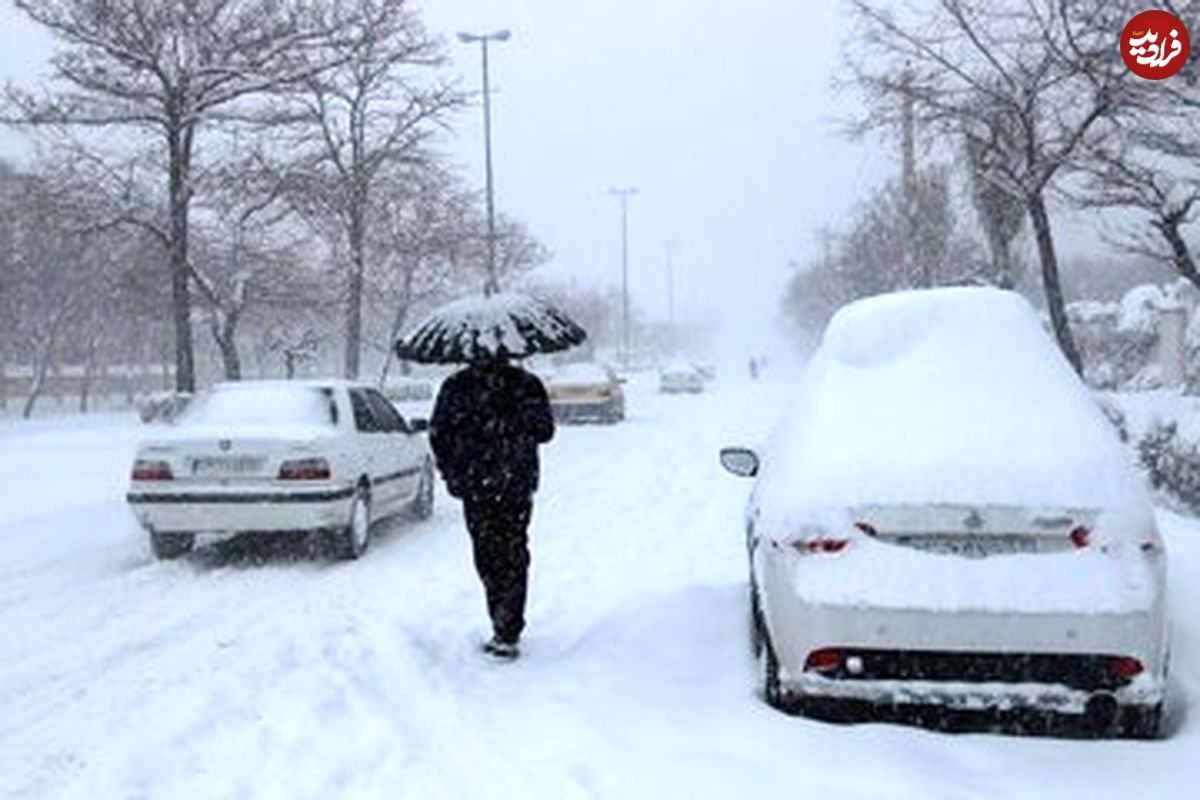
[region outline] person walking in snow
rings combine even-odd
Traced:
[[[527,531],[532,511],[532,501],[539,482],[538,446],[554,437],[554,422],[546,389],[536,376],[502,358],[479,359],[447,379],[438,393],[430,425],[430,442],[438,469],[446,483],[449,493],[463,502],[466,525],[473,544],[474,565],[483,586],[494,636],[484,646],[484,651],[498,658],[515,658],[519,653],[518,642],[525,625],[524,613],[530,560]]]

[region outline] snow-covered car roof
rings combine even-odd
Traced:
[[[695,365],[688,361],[681,359],[677,359],[669,362],[661,368],[661,374],[666,375],[679,375],[683,374],[690,375],[699,375],[699,370]]]
[[[1096,402],[1046,334],[1033,308],[1016,293],[986,288],[953,288],[896,293],[863,300],[842,308],[831,321],[786,417],[764,448],[764,463],[758,489],[763,507],[779,511],[820,508],[844,508],[865,503],[979,503],[1112,509],[1149,515],[1148,499],[1129,467],[1117,436]]]
[[[287,426],[324,425],[334,424],[329,401],[321,395],[320,390],[337,386],[352,388],[365,387],[365,384],[336,379],[332,380],[303,380],[297,381],[271,380],[224,382],[216,384],[196,398],[179,420],[181,427],[201,427],[227,425],[282,428]]]
[[[550,384],[590,384],[599,383],[608,384],[613,380],[607,369],[601,365],[593,362],[577,362],[564,365],[558,369],[547,379]]]

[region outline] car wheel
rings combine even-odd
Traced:
[[[1163,705],[1161,702],[1152,706],[1131,706],[1122,710],[1118,729],[1120,737],[1134,739],[1151,740],[1159,738],[1161,733],[1163,710]]]
[[[760,668],[760,675],[763,698],[768,705],[779,710],[785,710],[785,701],[779,674],[779,663],[769,636],[764,629],[759,631],[762,639],[758,660]]]
[[[423,468],[417,494],[410,508],[413,517],[417,519],[427,519],[432,515],[434,504],[434,491],[435,481],[432,466],[427,462]]]
[[[351,505],[350,516],[347,524],[337,535],[337,555],[344,560],[358,559],[366,550],[369,543],[371,518],[369,497],[365,488],[360,488],[356,493]]]
[[[752,656],[756,658],[761,657],[764,641],[763,624],[756,590],[752,585],[749,591],[749,618],[748,622],[750,647]]]
[[[157,559],[162,560],[176,559],[185,555],[193,549],[195,540],[194,534],[188,533],[166,533],[150,532],[150,540],[153,553]]]

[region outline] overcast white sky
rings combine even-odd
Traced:
[[[783,0],[745,0],[719,3],[682,0],[427,0],[425,16],[431,28],[442,31],[512,29],[513,39],[492,49],[494,156],[499,207],[528,221],[557,254],[551,272],[590,282],[620,284],[620,221],[618,200],[609,194],[610,187],[633,185],[640,191],[630,202],[631,291],[639,308],[662,319],[668,310],[664,239],[676,239],[676,308],[681,315],[719,315],[727,332],[752,346],[773,327],[789,261],[802,260],[814,248],[813,230],[834,220],[890,167],[882,156],[838,137],[836,120],[850,110],[829,88],[845,27],[842,5],[834,0],[800,3]],[[475,164],[481,145],[477,109],[460,129],[455,155]],[[478,86],[479,48],[453,44],[454,67],[472,87]]]
[[[836,0],[740,0],[736,3],[663,0],[428,0],[420,5],[429,28],[446,36],[455,71],[469,90],[479,88],[479,48],[454,41],[454,31],[510,28],[512,40],[492,47],[493,145],[498,209],[523,220],[556,254],[547,276],[594,285],[620,284],[620,215],[609,187],[633,185],[640,191],[630,204],[630,288],[635,304],[654,319],[667,317],[667,283],[663,239],[676,239],[676,306],[679,317],[717,317],[730,337],[749,348],[767,347],[790,260],[803,260],[816,246],[812,233],[822,224],[836,222],[855,200],[893,168],[878,147],[848,143],[837,134],[837,120],[849,112],[852,98],[838,98],[830,88],[845,28],[845,8]],[[45,73],[49,44],[44,34],[23,22],[8,0],[1,0],[0,78],[26,81]],[[456,136],[445,147],[469,178],[482,184],[482,135],[478,107],[461,115]],[[1,155],[19,155],[20,145],[8,133],[0,139]]]

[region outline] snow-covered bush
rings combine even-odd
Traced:
[[[1182,435],[1175,421],[1158,421],[1142,436],[1137,445],[1138,456],[1154,488],[1165,490],[1174,496],[1193,512],[1200,512],[1200,444]]]
[[[1152,359],[1157,336],[1155,328],[1153,306],[1146,306],[1148,293],[1133,297],[1141,288],[1158,289],[1150,286],[1134,289],[1119,303],[1105,303],[1093,301],[1082,301],[1070,304],[1068,311],[1085,364],[1085,380],[1096,389],[1114,389],[1135,385],[1143,389],[1157,388],[1152,376],[1153,368]]]

